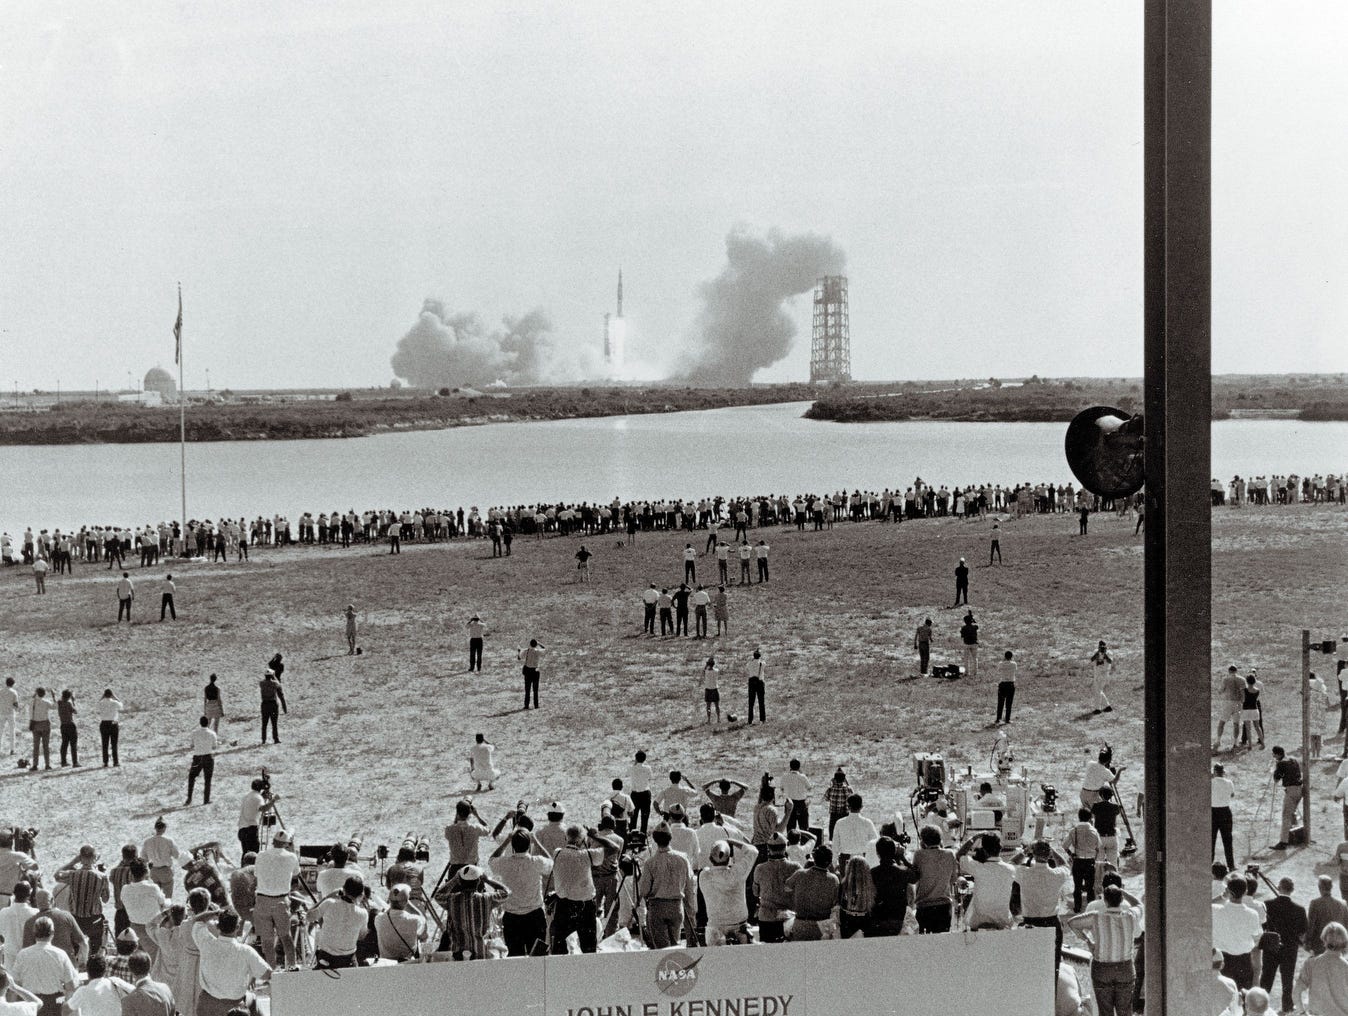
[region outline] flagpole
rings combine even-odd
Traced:
[[[179,308],[177,339],[177,357],[179,369],[180,439],[180,458],[181,532],[185,547],[187,538],[186,519],[186,487],[185,472],[186,468],[185,447],[185,405],[186,397],[183,379],[184,375],[181,338],[181,317],[182,313],[181,284],[178,284]]]

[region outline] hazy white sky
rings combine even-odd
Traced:
[[[122,386],[156,363],[171,367],[176,281],[185,287],[188,386],[245,387],[387,384],[390,355],[429,295],[492,320],[541,306],[553,316],[560,343],[599,343],[619,263],[624,269],[630,352],[655,361],[688,332],[698,309],[696,285],[720,270],[732,227],[825,233],[848,253],[854,374],[861,379],[1141,373],[1142,161],[1141,3],[587,3],[77,3],[8,1],[0,11],[0,388]],[[1233,0],[1216,5],[1214,92],[1214,369],[1220,372],[1348,370],[1348,191],[1341,182],[1348,154],[1348,4]],[[808,299],[795,308],[802,328],[792,355],[759,379],[803,378],[808,367]]]

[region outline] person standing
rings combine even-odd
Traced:
[[[722,539],[717,542],[715,546],[715,550],[718,569],[718,574],[719,584],[723,586],[729,583],[728,575],[729,545]]]
[[[36,587],[35,595],[45,595],[45,578],[49,570],[46,559],[40,556],[34,560],[32,567],[32,572],[34,576]]]
[[[221,693],[217,681],[217,675],[213,673],[209,675],[208,683],[204,688],[203,715],[210,720],[212,730],[218,732],[219,724],[224,715]]]
[[[652,768],[647,764],[647,757],[645,751],[637,750],[634,757],[634,762],[625,775],[624,784],[633,802],[631,828],[638,829],[643,833],[647,833],[651,811],[652,797],[651,784],[653,776]]]
[[[989,567],[993,563],[994,557],[998,564],[1002,563],[1002,556],[1000,546],[1000,532],[999,523],[994,521],[990,535],[990,544]]]
[[[1299,949],[1304,940],[1308,924],[1307,910],[1290,898],[1295,888],[1292,879],[1284,877],[1278,881],[1276,896],[1266,904],[1266,932],[1278,935],[1279,947],[1271,951],[1267,934],[1264,939],[1260,987],[1266,992],[1271,991],[1276,976],[1281,978],[1282,1012],[1291,1012],[1293,1008],[1293,986]]]
[[[1330,923],[1348,924],[1348,903],[1333,896],[1333,879],[1327,875],[1319,875],[1317,881],[1319,895],[1311,901],[1308,907],[1308,925],[1304,941],[1311,953],[1317,955],[1324,951],[1322,932]]]
[[[1287,757],[1283,747],[1275,745],[1271,752],[1275,762],[1273,773],[1273,782],[1283,787],[1283,797],[1280,839],[1271,849],[1279,851],[1287,849],[1290,842],[1292,829],[1296,821],[1296,814],[1303,795],[1303,779],[1300,763],[1295,759]]]
[[[260,826],[263,814],[271,809],[263,790],[267,785],[263,779],[256,778],[251,781],[249,792],[242,797],[239,817],[237,834],[242,854],[252,853],[256,855],[260,850]]]
[[[123,703],[116,698],[111,688],[106,688],[102,696],[96,704],[96,714],[98,718],[102,755],[103,767],[108,767],[110,759],[114,768],[119,766],[118,748],[121,711],[125,708]]]
[[[1252,671],[1245,679],[1241,715],[1241,745],[1248,748],[1251,738],[1251,727],[1256,735],[1258,749],[1264,748],[1264,733],[1261,697],[1262,685]]]
[[[475,669],[480,674],[482,669],[482,661],[485,633],[485,627],[478,615],[473,615],[468,623],[469,645],[469,665],[468,670],[471,674]]]
[[[660,624],[660,633],[661,637],[674,634],[673,608],[673,598],[669,593],[668,589],[661,589],[657,599]]]
[[[720,585],[712,598],[713,613],[717,624],[717,635],[728,634],[728,601],[724,585]]]
[[[353,604],[348,604],[344,610],[345,628],[345,634],[348,645],[348,655],[356,655],[357,629],[356,612]]]
[[[919,655],[919,673],[924,676],[928,673],[930,658],[931,644],[933,632],[933,623],[931,618],[926,618],[924,622],[917,627],[914,639],[914,647]]]
[[[696,886],[690,859],[683,854],[670,849],[672,831],[662,822],[652,833],[652,841],[655,848],[643,865],[638,882],[638,898],[646,903],[648,924],[653,944],[658,949],[669,948],[677,943],[682,935],[695,939],[696,915]]]
[[[280,681],[279,671],[269,668],[260,683],[262,734],[261,743],[266,744],[268,725],[271,727],[273,743],[279,744],[278,720],[280,712],[288,712],[288,708]],[[277,659],[273,661],[273,667],[279,660],[279,653]],[[205,717],[203,717],[203,727],[205,724]]]
[[[1071,873],[1073,884],[1073,912],[1080,914],[1083,909],[1083,895],[1087,903],[1096,900],[1096,859],[1099,854],[1100,838],[1093,824],[1093,816],[1090,808],[1082,807],[1077,812],[1078,822],[1069,832],[1063,842],[1064,849],[1071,860]]]
[[[1227,878],[1227,899],[1212,905],[1212,923],[1213,947],[1224,955],[1222,973],[1233,980],[1242,991],[1254,987],[1253,951],[1263,935],[1263,927],[1258,913],[1244,902],[1247,888],[1244,876],[1232,875]]]
[[[754,721],[754,708],[757,701],[760,722],[766,722],[765,707],[765,663],[759,649],[754,649],[748,671],[748,709],[747,724],[752,725]]]
[[[1233,738],[1231,751],[1238,749],[1240,738],[1240,714],[1242,710],[1245,691],[1245,681],[1240,677],[1236,666],[1231,665],[1222,681],[1215,705],[1218,711],[1218,720],[1217,729],[1212,748],[1213,752],[1220,751],[1223,731],[1227,723],[1231,723]]]
[[[516,826],[511,834],[504,838],[488,860],[488,865],[500,881],[510,892],[503,905],[502,932],[509,956],[538,956],[547,950],[547,922],[544,907],[543,882],[552,874],[553,862],[531,831],[521,826]]]
[[[253,948],[237,939],[241,921],[238,912],[227,910],[214,917],[204,917],[194,922],[191,929],[191,936],[200,956],[198,979],[199,993],[195,1009],[197,1016],[226,1016],[237,1008],[247,1009],[254,1004],[250,990],[255,983],[264,983],[270,980],[272,969]],[[311,916],[321,921],[324,916],[318,912],[327,907],[338,907],[336,900],[329,900],[312,911]],[[351,908],[361,915],[367,914],[362,908]],[[326,966],[333,967],[339,964],[330,962]]]
[[[686,543],[683,553],[684,571],[684,583],[691,586],[696,584],[696,552],[691,543]]]
[[[166,612],[176,621],[175,597],[176,587],[171,574],[167,574],[161,586],[161,613],[160,622],[164,621]]]
[[[977,675],[978,626],[971,612],[966,612],[960,632],[963,648],[963,664],[966,678],[975,679]]]
[[[214,766],[214,753],[219,741],[218,735],[210,728],[208,719],[203,715],[199,720],[199,727],[191,734],[192,758],[189,768],[186,805],[191,805],[196,781],[199,774],[203,779],[203,804],[209,805]]]
[[[60,734],[60,749],[61,767],[67,767],[67,753],[72,764],[75,768],[80,766],[78,759],[78,729],[75,722],[75,717],[78,713],[72,690],[64,689],[57,706]]]
[[[912,865],[917,874],[914,897],[915,913],[919,935],[950,932],[952,921],[952,887],[958,872],[958,863],[954,851],[943,847],[941,830],[933,825],[923,825],[918,834],[920,846],[914,853]]]
[[[154,822],[153,835],[143,842],[140,853],[147,865],[150,879],[161,891],[165,898],[171,899],[173,892],[173,881],[174,861],[180,858],[183,853],[174,840],[167,835],[168,823],[161,817]]]
[[[1079,521],[1079,535],[1085,537],[1088,533],[1088,523],[1090,511],[1089,506],[1083,503],[1078,509]]]
[[[1107,683],[1113,672],[1114,664],[1105,642],[1100,640],[1097,649],[1090,659],[1093,666],[1093,691],[1095,703],[1093,715],[1112,711],[1112,707],[1107,696],[1106,689]]]
[[[539,708],[539,691],[541,658],[546,648],[535,639],[530,639],[528,646],[517,651],[517,657],[522,663],[522,671],[524,682],[524,708],[529,710],[531,694],[534,708]]]
[[[759,584],[769,581],[769,567],[768,558],[770,547],[762,538],[754,548],[754,552],[757,563],[757,576]]]
[[[643,610],[643,633],[655,635],[656,608],[660,593],[653,582],[642,594]]]
[[[33,751],[30,772],[37,773],[40,754],[47,770],[51,769],[50,754],[51,712],[54,705],[46,695],[45,687],[37,687],[30,703],[30,729],[32,736]]]
[[[785,831],[789,833],[792,829],[809,830],[809,799],[811,788],[811,781],[802,773],[800,760],[794,758],[789,761],[788,771],[781,779],[780,784],[784,798],[791,803],[790,818]]]
[[[97,850],[91,845],[85,843],[72,861],[56,871],[54,875],[55,881],[68,887],[67,905],[74,920],[89,941],[91,952],[101,952],[105,930],[104,905],[111,901],[112,897],[108,878],[98,860]]]
[[[702,639],[708,638],[708,609],[711,602],[711,596],[702,585],[698,585],[692,596],[692,602],[694,613],[695,638]]]
[[[15,679],[11,677],[6,677],[4,689],[0,690],[0,731],[7,727],[9,738],[9,755],[17,755],[17,719],[19,711],[19,697],[15,687]],[[1346,828],[1348,828],[1348,820],[1346,820]],[[3,722],[7,719],[8,723]]]
[[[687,584],[680,584],[679,588],[672,594],[675,614],[675,635],[688,636],[689,605],[692,593]]]
[[[714,655],[706,660],[702,673],[703,698],[706,715],[704,723],[711,723],[713,707],[715,708],[716,718],[716,723],[720,724],[721,718],[719,705],[720,699],[718,674]]]
[[[1224,775],[1224,767],[1220,764],[1214,764],[1212,771],[1211,788],[1212,830],[1212,848],[1215,852],[1217,840],[1221,838],[1227,870],[1234,870],[1235,866],[1233,851],[1233,817],[1231,803],[1235,792],[1234,783]]]
[[[42,1003],[41,1008],[28,1010],[38,1016],[59,1016],[63,1010],[58,998],[63,994],[68,997],[75,992],[80,979],[69,955],[63,950],[53,945],[54,925],[52,918],[44,915],[33,919],[34,944],[21,950],[9,974],[13,980],[38,997]]]
[[[956,588],[954,605],[968,604],[968,579],[969,571],[965,559],[961,557],[955,571]]]
[[[256,898],[253,917],[253,922],[261,941],[263,958],[276,957],[276,943],[279,938],[283,950],[285,966],[289,969],[295,967],[296,959],[295,941],[291,933],[291,918],[289,897],[293,882],[300,874],[300,859],[287,848],[288,840],[285,830],[277,829],[273,836],[271,847],[259,853],[254,862],[256,881]]]
[[[1332,922],[1324,928],[1321,937],[1324,952],[1307,961],[1302,967],[1295,984],[1294,995],[1300,1004],[1305,998],[1305,1011],[1326,1016],[1342,1016],[1348,1009],[1343,1000],[1348,989],[1348,931],[1342,923]]]
[[[564,956],[567,952],[567,937],[575,931],[582,953],[597,952],[597,911],[593,869],[603,863],[605,851],[597,830],[570,824],[566,829],[566,841],[553,856],[553,883],[557,898],[551,930],[550,954]],[[650,866],[648,861],[642,873],[643,881]]]
[[[1016,689],[1017,668],[1012,651],[1006,650],[999,666],[999,680],[997,690],[997,711],[995,724],[1002,724],[1004,714],[1007,725],[1011,722],[1011,712]]]
[[[132,624],[131,615],[131,609],[134,596],[134,585],[128,573],[124,571],[121,579],[118,583],[116,588],[119,605],[117,623],[120,623],[124,614],[128,624]]]
[[[1104,892],[1104,908],[1069,917],[1065,924],[1080,931],[1086,939],[1092,955],[1091,978],[1095,990],[1097,1010],[1100,1016],[1131,1016],[1133,990],[1136,977],[1133,961],[1135,940],[1139,930],[1139,914],[1124,902],[1120,887],[1110,885]],[[1256,922],[1253,912],[1247,911]]]
[[[590,561],[593,555],[584,545],[581,545],[575,556],[578,563],[577,567],[578,571],[578,581],[586,583],[590,582]]]

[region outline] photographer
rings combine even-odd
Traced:
[[[68,889],[68,903],[71,914],[91,944],[92,951],[101,951],[105,929],[104,906],[112,897],[105,867],[99,862],[96,849],[87,843],[70,862],[55,872],[54,877],[58,883],[64,883]]]
[[[13,888],[18,882],[38,880],[38,864],[29,854],[15,849],[14,829],[7,828],[0,831],[0,908],[9,905]]]
[[[399,962],[419,958],[429,935],[426,918],[411,901],[411,886],[400,883],[392,886],[388,894],[388,909],[375,917],[375,926],[380,958]]]
[[[192,939],[200,954],[198,977],[199,992],[195,1008],[196,1016],[225,1016],[237,1006],[252,1010],[251,989],[255,983],[270,981],[272,969],[253,948],[237,939],[241,921],[237,913],[227,910],[213,917],[204,917],[193,924],[191,931]]]
[[[1072,878],[1064,858],[1057,856],[1051,844],[1044,839],[1033,844],[1028,857],[1024,857],[1024,866],[1017,869],[1014,881],[1020,886],[1022,924],[1033,927],[1052,927],[1055,931],[1055,971],[1060,961],[1063,935],[1062,926],[1057,913],[1060,894]]]
[[[307,915],[308,928],[320,927],[315,939],[315,952],[316,968],[338,969],[356,966],[356,951],[360,938],[368,931],[369,911],[363,904],[368,894],[362,878],[356,873],[346,877],[339,891],[326,897]]]
[[[461,867],[479,864],[479,841],[490,834],[485,822],[481,817],[470,798],[464,798],[455,804],[455,821],[444,828],[444,836],[449,848],[449,873],[452,877]]]
[[[544,907],[543,884],[553,870],[553,863],[547,851],[532,832],[519,823],[523,813],[515,809],[506,817],[516,822],[513,832],[498,846],[489,859],[489,867],[510,892],[503,905],[502,929],[509,956],[541,955],[547,949],[547,921]]]
[[[918,873],[908,862],[903,847],[908,838],[887,823],[873,847],[878,863],[870,869],[875,894],[865,937],[890,937],[899,935],[903,926],[909,901],[910,887],[916,883]]]
[[[245,794],[241,802],[237,834],[242,853],[252,852],[256,853],[260,851],[260,828],[266,817],[274,811],[279,795],[271,795],[269,779],[257,778],[250,783],[250,791]]]
[[[474,863],[457,870],[448,884],[448,904],[446,908],[446,926],[440,942],[440,951],[451,951],[455,960],[488,958],[488,938],[491,927],[491,919],[496,906],[509,898],[510,890],[502,884],[490,878]]]
[[[316,882],[317,897],[321,900],[341,891],[352,871],[347,869],[348,864],[357,859],[353,854],[349,844],[337,842],[329,850],[327,856],[330,863],[319,870]]]

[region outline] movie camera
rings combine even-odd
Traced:
[[[0,830],[7,831],[13,836],[13,850],[27,854],[36,860],[36,843],[39,833],[38,827],[24,827],[7,824],[0,826]]]
[[[619,857],[619,867],[622,877],[640,877],[640,859],[647,850],[647,834],[638,829],[629,829],[625,836],[623,849]]]

